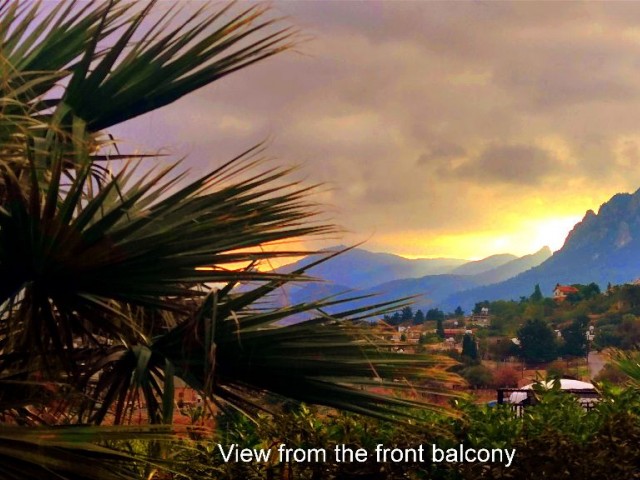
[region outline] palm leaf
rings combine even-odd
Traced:
[[[270,242],[333,231],[331,226],[302,223],[312,216],[303,201],[309,189],[292,187],[284,194],[280,188],[265,188],[285,177],[286,170],[267,171],[248,178],[235,179],[235,175],[244,171],[243,163],[254,164],[260,149],[253,149],[169,196],[162,194],[176,182],[164,179],[173,169],[168,168],[129,187],[123,180],[132,177],[126,168],[92,195],[90,165],[77,172],[72,184],[65,189],[60,183],[62,178],[59,157],[45,191],[40,192],[35,164],[30,167],[32,182],[28,193],[14,176],[5,174],[9,200],[0,215],[0,276],[4,279],[0,287],[0,319],[13,318],[12,341],[30,351],[37,336],[36,349],[41,355],[50,347],[71,367],[67,353],[76,337],[101,335],[136,344],[149,335],[128,317],[127,305],[184,312],[186,302],[205,295],[201,286],[206,282],[288,279],[295,277],[230,266],[284,254],[266,252],[257,248]]]
[[[254,5],[232,15],[230,5],[210,14],[205,6],[183,21],[179,21],[180,9],[171,10],[156,23],[148,24],[156,1],[150,1],[141,9],[134,9],[132,4],[115,0],[77,6],[75,2],[59,3],[46,15],[41,14],[39,2],[5,4],[0,10],[0,55],[12,73],[9,85],[13,91],[22,90],[19,99],[22,103],[36,105],[41,115],[49,116],[52,108],[64,111],[64,123],[70,126],[74,117],[82,118],[89,132],[96,132],[166,105],[220,78],[280,52],[291,46],[295,33],[287,28],[278,28],[274,19],[265,19],[266,8]],[[29,88],[23,88],[36,72],[60,72],[57,76],[45,80],[41,78]],[[58,81],[68,75],[68,85],[62,96],[51,95]],[[117,42],[104,49],[103,42],[112,35],[118,35]],[[132,47],[130,41],[139,36]]]
[[[636,351],[624,351],[619,350],[612,352],[611,357],[614,364],[624,373],[628,376],[630,381],[637,387],[640,388],[640,352]]]
[[[168,470],[168,465],[160,460],[147,458],[129,453],[125,450],[105,445],[135,440],[140,442],[163,441],[175,441],[176,437],[173,431],[168,428],[147,427],[79,427],[29,428],[0,425],[0,478],[22,480],[28,478],[74,479],[81,480],[118,480],[140,478],[137,472],[147,466]]]
[[[429,355],[397,355],[374,326],[359,323],[406,305],[410,299],[375,303],[327,316],[326,309],[365,297],[330,297],[303,304],[278,308],[263,302],[286,282],[312,280],[304,272],[316,263],[286,275],[258,269],[260,262],[281,256],[303,256],[312,251],[266,251],[269,244],[336,232],[336,228],[317,221],[317,207],[307,199],[314,188],[290,180],[290,169],[265,166],[262,147],[256,146],[192,182],[177,172],[178,164],[144,171],[139,158],[120,152],[104,129],[166,105],[210,83],[290,47],[296,33],[265,17],[266,8],[252,4],[237,10],[231,5],[212,12],[204,6],[182,21],[180,8],[172,8],[153,25],[155,0],[142,5],[116,0],[87,3],[62,1],[43,14],[39,2],[5,2],[0,5],[0,251],[0,386],[14,389],[0,394],[0,411],[5,421],[23,424],[0,427],[0,477],[127,478],[154,463],[105,444],[139,435],[155,440],[167,431],[33,427],[50,423],[131,423],[135,405],[144,406],[150,423],[170,423],[173,418],[174,377],[180,378],[223,408],[235,408],[248,413],[267,408],[266,397],[291,398],[385,418],[411,416],[415,408],[437,408],[420,395],[447,393],[445,386],[458,378],[446,371],[452,361]],[[250,289],[235,289],[238,282],[256,282]],[[108,160],[120,160],[114,174]]]

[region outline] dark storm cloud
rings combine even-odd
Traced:
[[[530,145],[491,145],[478,156],[456,167],[444,172],[445,174],[468,180],[470,179],[481,182],[500,182],[516,184],[534,185],[539,183],[553,171],[563,169],[558,161],[546,150]]]
[[[429,165],[446,163],[454,159],[464,157],[466,152],[465,149],[458,145],[451,143],[444,142],[444,143],[437,144],[430,148],[427,152],[423,153],[418,157],[417,164],[420,165]]]

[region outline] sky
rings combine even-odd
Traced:
[[[342,237],[323,240],[326,245],[366,241],[362,248],[413,257],[450,257],[475,259],[498,253],[529,254],[546,245],[557,251],[571,228],[589,208],[595,210],[617,192],[635,192],[640,186],[640,3],[568,2],[439,2],[275,1],[270,14],[301,30],[298,47],[212,84],[171,105],[116,129],[115,135],[136,147],[162,149],[185,159],[194,174],[201,173],[266,138],[269,152],[281,164],[301,166],[296,173],[308,183],[325,183],[314,199],[323,204],[330,219],[345,228]]]

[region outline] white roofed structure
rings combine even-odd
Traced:
[[[580,403],[593,403],[596,390],[593,384],[586,382],[570,379],[558,379],[560,380],[543,381],[537,383],[544,388],[550,389],[554,387],[554,382],[560,381],[560,390],[566,390],[576,394],[579,398]],[[511,393],[506,402],[513,404],[520,404],[529,398],[527,392],[520,391],[516,391]],[[532,390],[536,382],[520,388],[520,390]],[[584,392],[586,397],[581,397],[580,393]]]

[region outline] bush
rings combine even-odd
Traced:
[[[274,417],[260,414],[254,423],[239,415],[218,419],[218,437],[209,443],[201,442],[196,449],[180,444],[174,449],[176,461],[187,463],[192,470],[190,478],[205,478],[257,480],[269,479],[273,480],[360,479],[385,480],[407,479],[478,480],[544,478],[550,480],[578,479],[583,480],[625,480],[640,479],[640,391],[605,389],[601,401],[592,411],[586,412],[571,395],[557,391],[542,393],[540,403],[527,409],[527,414],[519,417],[507,406],[490,407],[463,402],[454,404],[460,416],[456,418],[431,412],[424,412],[422,418],[411,426],[391,423],[351,414],[300,406]],[[462,444],[467,448],[503,448],[516,450],[514,461],[509,467],[499,463],[432,463],[429,454],[425,462],[376,463],[373,457],[362,463],[294,463],[223,462],[216,450],[216,443],[227,445],[234,443],[247,448],[269,448],[281,443],[292,447],[333,449],[337,443],[373,452],[377,443],[392,448],[414,447],[421,444],[430,452],[432,443],[443,449],[457,447]]]
[[[543,478],[551,480],[573,478],[583,480],[619,480],[640,479],[640,448],[640,396],[638,391],[628,390],[617,393],[605,391],[601,402],[591,411],[585,411],[572,396],[561,392],[548,392],[542,396],[542,401],[534,407],[528,407],[526,416],[518,417],[507,407],[489,408],[485,406],[467,405],[462,408],[467,417],[464,426],[458,434],[456,441],[470,447],[481,448],[490,445],[516,449],[515,460],[509,468],[499,464],[468,463],[450,466],[457,473],[445,478],[480,479]]]
[[[512,367],[502,367],[493,372],[493,386],[497,388],[514,388],[518,386],[518,382],[521,377],[521,373]]]
[[[629,380],[629,377],[616,366],[612,364],[607,363],[594,379],[595,381],[600,382],[605,382],[614,385],[621,385],[625,383]]]
[[[562,360],[557,360],[550,363],[547,367],[547,376],[550,378],[557,379],[566,378],[568,373],[567,364]]]
[[[501,361],[509,357],[519,355],[519,348],[512,342],[511,338],[507,337],[501,337],[491,342],[487,342],[487,352],[490,358],[497,361]]]
[[[466,368],[462,370],[461,374],[469,384],[472,388],[480,388],[487,387],[493,385],[494,381],[492,372],[488,368],[481,365],[477,365]]]

